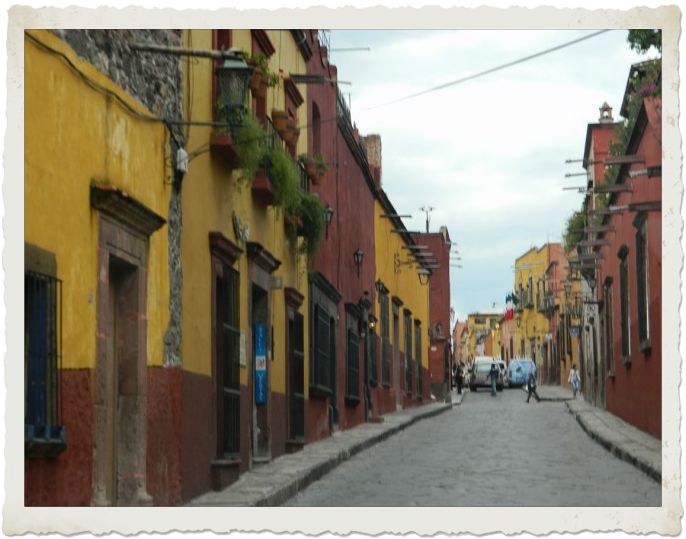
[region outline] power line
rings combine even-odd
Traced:
[[[582,37],[545,50],[493,68],[453,81],[446,83],[388,102],[363,109],[364,110],[370,110],[386,106],[400,102],[432,92],[452,86],[504,69],[530,60],[570,46],[585,40],[590,39],[610,30],[601,30]]]

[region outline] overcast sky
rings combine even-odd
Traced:
[[[627,31],[611,31],[554,52],[454,86],[389,105],[394,100],[523,58],[587,35],[594,31],[472,30],[439,31],[425,30],[334,30],[329,32],[332,62],[338,66],[338,79],[352,83],[341,87],[344,93],[350,92],[352,118],[362,134],[380,133],[382,142],[382,185],[399,213],[413,215],[403,221],[409,230],[425,230],[425,214],[418,208],[432,205],[430,231],[446,224],[463,268],[451,268],[451,303],[460,321],[472,312],[503,307],[506,294],[513,289],[513,261],[531,247],[560,241],[567,217],[581,205],[583,195],[562,187],[584,185],[584,177],[564,178],[565,174],[583,172],[580,164],[565,164],[566,159],[582,159],[587,125],[598,120],[600,107],[606,100],[617,119],[631,63],[656,55],[655,50],[641,57],[632,51],[626,41]],[[335,49],[369,47],[370,51],[339,51]]]

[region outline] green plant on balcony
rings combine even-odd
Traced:
[[[260,74],[265,82],[267,87],[274,87],[278,85],[280,81],[280,76],[269,69],[269,58],[264,53],[250,54],[244,51],[239,51],[238,54],[248,65],[254,66],[256,72]]]
[[[277,147],[270,150],[267,154],[266,159],[268,163],[268,176],[271,181],[274,195],[274,204],[284,209],[287,213],[298,204],[300,195],[299,188],[299,175],[294,161],[280,148]]]
[[[318,184],[321,180],[321,178],[328,169],[328,166],[321,154],[316,154],[312,155],[308,154],[300,154],[298,159],[305,169],[308,176],[313,183]]]
[[[324,218],[325,208],[320,198],[310,193],[300,193],[299,199],[296,205],[286,212],[288,216],[297,218],[289,221],[289,233],[292,237],[297,232],[295,228],[298,221],[301,228],[299,233],[304,237],[304,242],[302,248],[302,252],[312,255],[316,252],[324,230],[325,224]]]
[[[242,125],[236,129],[234,142],[239,159],[239,165],[242,169],[238,177],[239,184],[250,184],[254,177],[256,170],[264,164],[265,157],[268,149],[267,144],[267,136],[265,131],[257,120],[253,117],[248,115],[244,119]]]

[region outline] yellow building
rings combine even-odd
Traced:
[[[383,353],[387,359],[389,384],[393,395],[385,401],[384,411],[389,411],[394,400],[396,406],[411,406],[429,398],[428,350],[429,302],[428,270],[424,269],[413,256],[411,248],[415,243],[399,218],[387,217],[397,213],[383,191],[379,188],[379,196],[375,204],[375,248],[378,300],[376,304],[376,314],[379,321]]]
[[[183,223],[182,250],[184,281],[182,358],[189,383],[188,397],[198,403],[195,420],[189,421],[184,432],[188,456],[187,467],[207,479],[195,488],[202,490],[221,487],[258,462],[269,460],[285,452],[287,440],[296,437],[295,428],[304,422],[304,407],[296,419],[290,413],[289,390],[307,398],[308,387],[289,387],[288,369],[297,364],[299,384],[308,379],[308,330],[305,321],[307,302],[307,257],[300,252],[298,242],[287,235],[284,210],[275,200],[272,183],[264,180],[264,171],[257,169],[246,181],[237,151],[240,135],[209,125],[188,126],[187,146],[192,156],[183,188]],[[305,73],[305,60],[290,30],[192,30],[184,32],[184,45],[189,49],[216,50],[227,46],[255,56],[261,54],[268,59],[268,70],[273,73]],[[249,113],[269,136],[265,141],[288,160],[307,150],[307,130],[303,130],[296,142],[288,145],[274,129],[268,111],[283,110],[307,126],[306,87],[281,78],[275,86],[268,87],[264,96],[253,89]],[[192,121],[207,122],[221,120],[216,104],[215,69],[220,62],[202,58],[184,61],[184,107]],[[293,160],[300,183],[302,173]]]
[[[552,339],[549,319],[546,315],[545,298],[551,289],[551,285],[546,278],[546,272],[551,262],[559,259],[562,246],[558,243],[547,243],[539,248],[533,247],[515,260],[514,290],[518,299],[518,303],[515,316],[516,322],[515,344],[516,356],[532,358],[536,362],[542,379],[547,382],[553,382],[558,376],[553,364]]]
[[[496,357],[500,356],[500,321],[503,313],[497,312],[482,311],[469,314],[467,320],[468,342],[468,361],[471,362],[476,356],[487,356]]]
[[[153,390],[167,384],[163,338],[169,321],[168,211],[172,189],[167,157],[170,151],[170,136],[163,122],[144,104],[146,96],[134,95],[113,82],[92,63],[77,55],[66,40],[73,37],[95,49],[88,37],[68,30],[64,39],[49,31],[31,30],[24,33],[25,137],[24,169],[26,354],[25,417],[26,430],[25,505],[146,505],[168,501],[159,491],[163,477],[145,463],[161,437],[167,436],[171,423],[154,419],[165,398]],[[157,75],[162,88],[166,83],[160,73],[148,73],[151,81]],[[171,67],[163,76],[174,75]]]

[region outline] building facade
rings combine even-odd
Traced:
[[[178,436],[179,384],[174,362],[176,339],[171,285],[179,260],[173,251],[178,187],[167,159],[183,134],[166,128],[161,116],[179,117],[181,108],[173,89],[181,79],[178,59],[128,61],[131,42],[151,39],[172,47],[182,42],[178,31],[65,30],[52,32],[35,30],[25,32],[25,334],[25,505],[147,505],[179,502],[174,483],[179,464]],[[157,85],[158,92],[147,92],[148,84]]]

